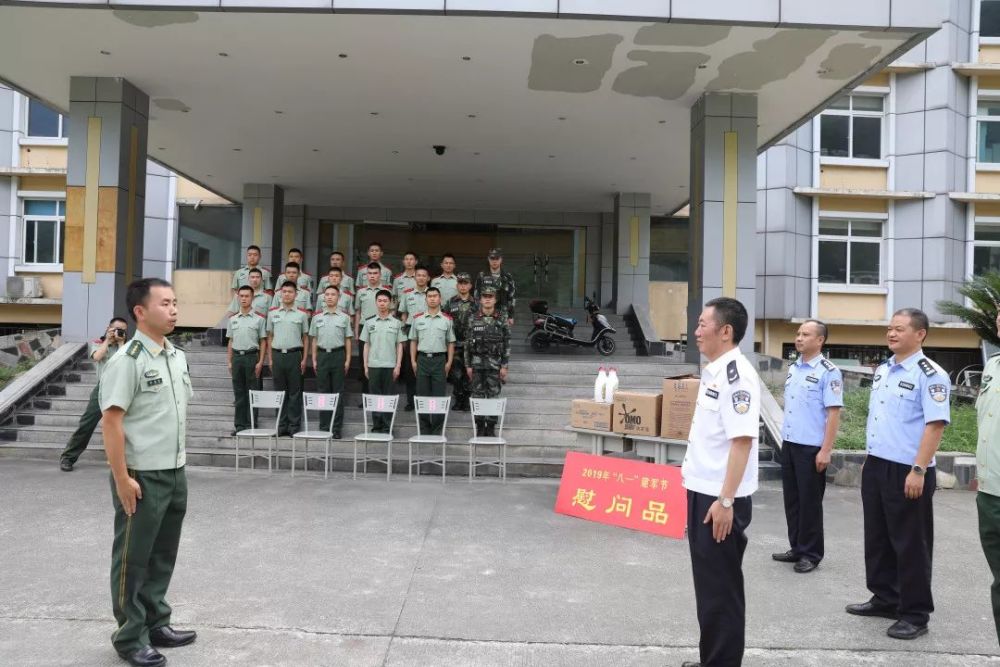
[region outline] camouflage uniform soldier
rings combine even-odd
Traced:
[[[453,319],[456,342],[454,360],[448,380],[453,384],[453,409],[461,411],[469,410],[470,380],[466,372],[463,354],[467,328],[472,315],[478,312],[478,305],[471,297],[471,279],[468,273],[458,273],[457,278],[457,288],[458,294],[452,297],[444,307],[444,312],[448,313]]]
[[[512,327],[514,323],[515,294],[516,288],[515,280],[512,274],[502,269],[502,252],[500,248],[494,248],[489,251],[488,258],[490,269],[489,271],[479,273],[474,290],[474,298],[478,303],[486,287],[493,287],[496,294],[496,310],[501,319],[505,319],[508,326]]]
[[[463,353],[468,376],[471,381],[471,393],[473,398],[494,398],[500,395],[501,385],[506,381],[510,351],[510,331],[507,324],[496,310],[496,294],[493,286],[483,286],[480,298],[480,312],[473,315],[469,321]],[[484,417],[479,421],[480,435],[489,436],[495,435],[496,417]]]

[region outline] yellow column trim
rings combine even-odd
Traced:
[[[100,117],[89,117],[87,127],[86,174],[85,178],[82,273],[81,282],[92,284],[96,283],[96,274],[98,239],[100,166],[102,121]]]
[[[259,246],[261,245],[262,239],[263,212],[263,208],[258,206],[253,209],[253,244]]]
[[[283,248],[280,249],[283,253],[295,246],[294,235],[294,229],[292,223],[283,223]]]
[[[139,177],[137,173],[138,163],[138,153],[139,131],[138,126],[132,125],[130,131],[128,190],[128,201],[126,234],[125,279],[126,285],[132,282],[135,278],[135,246],[137,185]]]
[[[630,254],[629,259],[631,267],[637,267],[639,260],[640,228],[640,221],[638,216],[632,216],[630,220]]]
[[[738,222],[738,132],[724,132],[724,184],[723,207],[723,266],[722,295],[736,298],[737,270]]]

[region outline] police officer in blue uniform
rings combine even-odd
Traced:
[[[862,474],[865,556],[867,586],[873,595],[869,601],[846,606],[849,614],[889,618],[897,621],[886,631],[889,636],[898,639],[913,639],[926,633],[930,614],[934,609],[931,588],[933,537],[933,513],[932,498],[936,487],[935,456],[945,427],[950,421],[950,378],[943,369],[924,355],[921,348],[929,327],[927,315],[919,309],[905,308],[894,313],[887,332],[888,347],[894,354],[874,372],[867,426],[867,455]]]
[[[790,367],[785,383],[782,458],[782,475],[784,502],[790,549],[785,552],[772,554],[774,561],[795,563],[794,572],[807,574],[816,568],[824,556],[823,499],[826,483],[826,472],[838,430],[843,399],[843,379],[840,370],[822,355],[822,348],[827,339],[828,330],[825,324],[817,320],[808,320],[799,327],[794,343],[800,356]]]

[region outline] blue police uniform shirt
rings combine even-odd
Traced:
[[[937,421],[950,422],[950,378],[941,367],[919,351],[900,363],[896,363],[894,356],[878,367],[873,378],[867,425],[867,450],[869,455],[906,465],[913,465],[926,424]],[[933,459],[929,465],[936,465]]]
[[[819,447],[823,444],[829,407],[843,407],[843,380],[841,371],[832,363],[819,354],[808,362],[801,357],[790,366],[784,389],[784,415],[782,431],[783,440],[795,444]]]

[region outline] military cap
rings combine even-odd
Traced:
[[[492,259],[497,258],[502,258],[502,248],[491,248],[487,256]]]
[[[492,286],[487,285],[481,288],[480,292],[480,296],[490,295],[491,296],[496,296],[496,289]]]
[[[459,283],[463,282],[472,283],[471,278],[469,273],[465,272],[461,272],[456,274],[456,281]]]

